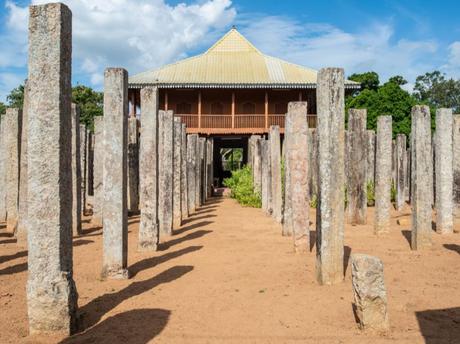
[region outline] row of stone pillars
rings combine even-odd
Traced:
[[[169,111],[158,111],[158,88],[148,87],[141,91],[142,107],[142,121],[128,117],[128,72],[120,68],[107,68],[104,77],[104,117],[96,117],[94,135],[81,125],[78,106],[71,104],[71,73],[72,13],[63,3],[30,6],[29,27],[29,74],[25,89],[24,110],[8,109],[0,124],[0,221],[7,221],[8,230],[17,232],[18,244],[28,244],[28,269],[27,294],[30,333],[59,332],[68,335],[77,329],[78,296],[73,278],[72,234],[81,234],[81,215],[92,215],[91,223],[103,226],[103,262],[101,273],[103,278],[129,278],[128,255],[128,210],[133,213],[140,212],[138,247],[140,251],[156,251],[160,241],[166,241],[176,228],[211,196],[213,140],[191,135],[187,136],[185,125]],[[92,213],[87,199],[93,194]]]

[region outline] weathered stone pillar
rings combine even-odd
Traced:
[[[309,129],[308,134],[308,162],[309,170],[308,168],[309,190],[309,198],[311,199],[315,198],[316,200],[318,196],[318,145],[317,133],[316,129]]]
[[[27,224],[28,202],[28,154],[27,156],[28,148],[28,117],[29,95],[29,88],[26,80],[24,87],[24,96],[22,118],[22,124],[20,158],[19,196],[18,213],[18,222],[16,235],[18,247],[25,248],[27,247]]]
[[[86,203],[86,199],[87,191],[86,193],[87,181],[86,183],[87,177],[87,138],[88,138],[86,125],[80,123],[80,148],[81,170],[81,204],[82,214],[86,216],[87,210]]]
[[[213,139],[211,138],[212,139],[207,139],[207,144],[206,148],[207,156],[206,160],[207,168],[207,180],[206,191],[207,191],[206,195],[206,199],[210,198],[212,194],[213,176],[212,178],[213,158]]]
[[[308,152],[308,143],[307,102],[290,102],[288,106],[288,113],[286,117],[286,127],[285,136],[289,142],[285,147],[285,168],[286,182],[285,184],[287,200],[286,204],[289,208],[288,213],[289,219],[288,224],[292,227],[287,230],[286,234],[293,234],[294,248],[296,252],[309,252],[310,248],[309,231],[309,211],[308,168],[308,155],[304,153]]]
[[[397,157],[396,150],[396,144],[395,140],[392,140],[392,145],[391,152],[392,156],[391,161],[391,166],[392,184],[390,185],[395,186],[396,184],[396,178],[397,174],[396,169],[397,164],[396,161]]]
[[[173,124],[173,115],[172,111],[160,111],[159,112],[159,192],[159,210],[158,214],[160,233],[167,236],[172,235],[173,205],[173,141],[174,137]]]
[[[253,168],[253,180],[254,192],[260,194],[261,194],[262,174],[262,161],[261,142],[262,138],[257,138],[254,145],[254,152],[253,165],[252,170]]]
[[[431,121],[430,110],[428,106],[413,106],[411,116],[412,121],[411,128],[411,190],[412,221],[411,238],[411,249],[417,250],[431,245],[432,219],[432,193],[429,191],[433,189],[432,164],[433,162],[431,148]]]
[[[282,149],[282,156],[284,163],[284,184],[283,207],[282,236],[293,236],[293,222],[292,197],[292,189],[291,184],[292,180],[291,175],[291,156],[294,155],[291,151],[293,146],[291,143],[296,138],[292,137],[296,134],[294,131],[294,117],[297,113],[295,115],[290,113],[290,111],[295,109],[290,101],[288,105],[288,111],[285,117],[285,131]]]
[[[174,124],[173,131],[174,129],[173,150],[173,227],[176,228],[180,227],[182,222],[182,209],[181,204],[182,190],[181,186],[182,162],[182,125],[180,117],[174,117]]]
[[[453,137],[452,141],[453,147],[453,198],[456,217],[460,215],[460,115],[458,114],[453,116]]]
[[[128,208],[129,212],[134,213],[139,213],[139,136],[138,121],[136,117],[129,117],[128,122]]]
[[[406,136],[403,134],[397,134],[396,139],[395,156],[396,154],[396,208],[398,211],[402,211],[404,207],[406,199],[406,193],[407,171],[407,165]]]
[[[181,200],[181,210],[182,220],[183,220],[189,217],[188,206],[188,196],[187,173],[187,140],[186,127],[185,123],[181,123],[181,157],[182,155],[181,164],[181,193],[182,191]]]
[[[104,204],[103,209],[103,257],[102,278],[123,279],[129,278],[127,267],[127,246],[128,234],[127,211],[127,143],[128,129],[127,125],[128,115],[128,72],[121,68],[109,68],[105,70],[104,81],[104,145],[105,149],[103,171]]]
[[[352,271],[352,281],[356,315],[358,319],[361,330],[370,330],[383,333],[389,331],[389,320],[387,308],[387,299],[386,290],[384,282],[383,264],[379,258],[363,254],[353,254],[351,263]]]
[[[261,195],[262,201],[262,209],[265,213],[270,214],[272,213],[271,202],[271,169],[270,148],[269,141],[261,138],[260,144],[261,142],[262,166],[262,187],[261,185],[262,191]]]
[[[6,221],[6,148],[5,133],[4,129],[5,125],[5,120],[4,116],[0,116],[0,186],[1,184],[0,191],[0,221]]]
[[[89,130],[87,130],[86,148],[87,152],[86,153],[86,165],[87,163],[86,172],[86,209],[88,210],[90,207],[90,198],[93,194],[93,177],[94,155],[94,149],[93,145],[94,141],[93,133]]]
[[[366,130],[367,110],[350,109],[348,121],[348,157],[349,161],[348,168],[348,183],[347,194],[348,198],[347,213],[348,222],[354,225],[367,223],[367,187],[366,183],[367,175],[367,152],[368,134]]]
[[[73,278],[72,233],[72,185],[71,167],[72,163],[71,125],[71,79],[72,15],[67,6],[59,3],[29,6],[29,43],[28,84],[29,88],[28,127],[28,268],[27,295],[29,330],[30,334],[57,332],[68,335],[76,330],[77,300],[78,296]]]
[[[390,227],[391,188],[392,178],[392,120],[391,116],[379,116],[377,120],[376,158],[375,177],[375,213],[374,230],[375,234],[379,234],[388,232]]]
[[[199,193],[200,191],[200,205],[204,205],[205,201],[206,187],[206,147],[206,140],[204,137],[199,139],[199,153],[201,161],[200,168],[200,188]]]
[[[195,201],[196,193],[196,170],[197,152],[197,148],[198,134],[188,134],[187,137],[187,181],[188,195],[187,193],[188,199],[188,211],[190,216],[196,209],[196,199]]]
[[[367,178],[367,183],[370,183],[375,186],[375,144],[376,138],[375,131],[373,130],[367,130],[367,170],[366,174]]]
[[[201,145],[200,143],[201,141],[199,136],[197,139],[196,146],[197,144],[196,151],[195,176],[195,207],[197,209],[200,207],[201,203],[201,163],[202,165],[201,158]]]
[[[441,234],[446,234],[453,233],[453,156],[452,135],[451,135],[453,128],[452,109],[437,109],[436,114],[436,137],[435,146],[436,144],[435,169],[436,173],[435,177],[436,181],[436,231]]]
[[[141,89],[141,102],[142,106],[141,113],[142,136],[140,143],[140,152],[139,165],[140,169],[141,212],[139,230],[138,250],[142,251],[156,251],[158,247],[159,239],[158,204],[158,144],[159,134],[158,130],[159,124],[158,113],[159,95],[158,88],[154,87],[146,87]]]
[[[271,167],[271,179],[272,211],[272,215],[276,221],[276,222],[281,223],[282,221],[282,192],[281,169],[281,152],[280,135],[279,126],[271,126],[269,136],[270,151]]]
[[[14,108],[8,108],[4,116],[5,126],[5,136],[6,160],[6,196],[7,230],[10,232],[15,232],[17,228],[18,216],[19,185],[20,167],[21,145],[22,119],[22,110]]]
[[[319,171],[319,190],[317,212],[317,252],[316,271],[317,279],[320,284],[334,284],[342,282],[344,277],[343,267],[344,249],[343,237],[344,233],[344,186],[345,182],[344,167],[344,70],[339,68],[322,68],[318,74],[317,92],[318,126],[317,131],[318,135]]]
[[[104,150],[104,116],[98,116],[94,118],[95,133],[94,134],[95,139],[94,152],[94,189],[92,223],[97,226],[102,226],[103,210],[104,195],[103,186],[103,172]]]
[[[81,215],[82,217],[81,200],[81,168],[80,161],[81,163],[80,154],[80,110],[77,104],[71,104],[72,128],[72,193],[73,197],[72,204],[72,222],[73,234],[77,235],[81,234],[82,230]]]

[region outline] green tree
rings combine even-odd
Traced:
[[[7,97],[8,107],[22,109],[23,105],[24,97],[24,84],[22,84],[17,87],[13,89]]]
[[[452,108],[454,112],[460,112],[460,80],[447,79],[445,75],[439,71],[433,71],[417,77],[414,89],[414,95],[419,101],[427,104],[434,108],[446,107],[447,108]]]
[[[357,82],[361,84],[361,90],[377,90],[379,86],[380,83],[378,74],[376,72],[370,71],[371,72],[367,72],[359,74],[355,73],[348,77],[349,80]]]
[[[79,85],[72,88],[72,101],[80,106],[80,122],[86,124],[86,126],[92,130],[94,129],[94,116],[103,116],[103,93],[95,91],[91,88],[83,85]]]
[[[5,114],[6,110],[6,105],[4,103],[0,102],[0,116],[4,114]]]

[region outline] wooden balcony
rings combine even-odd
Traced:
[[[188,133],[213,134],[260,134],[267,133],[270,126],[273,125],[279,125],[281,132],[284,132],[285,120],[285,115],[277,114],[271,114],[267,115],[261,114],[236,114],[232,116],[231,114],[224,115],[202,114],[176,114],[175,116],[180,117],[182,122],[186,124]],[[309,114],[307,117],[309,128],[316,128],[316,114]]]

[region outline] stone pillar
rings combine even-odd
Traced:
[[[271,126],[269,135],[271,170],[271,184],[272,206],[272,215],[277,223],[282,223],[282,192],[281,169],[281,154],[280,135],[279,126]]]
[[[392,178],[392,120],[391,116],[379,116],[377,120],[376,158],[375,175],[375,213],[374,230],[375,234],[380,234],[388,232],[390,227],[391,188]]]
[[[453,136],[452,140],[453,150],[453,197],[454,205],[456,216],[460,216],[460,115],[458,114],[453,116]]]
[[[317,133],[316,129],[309,129],[308,134],[308,159],[309,159],[308,163],[309,169],[308,168],[309,190],[309,198],[312,199],[314,198],[317,199],[318,193],[318,144]]]
[[[29,89],[26,80],[24,88],[24,97],[22,117],[22,126],[20,150],[20,165],[19,188],[18,220],[17,230],[16,235],[18,247],[25,248],[27,247],[27,224],[28,202],[28,186],[27,188],[28,180],[28,154],[27,156],[28,148],[28,117],[29,95]]]
[[[98,116],[94,118],[95,133],[94,131],[94,135],[95,139],[94,152],[94,178],[93,176],[94,184],[93,211],[92,218],[92,223],[97,226],[102,226],[103,212],[104,193],[103,188],[103,172],[104,150],[104,116]]]
[[[128,74],[126,70],[119,68],[109,68],[105,70],[104,81],[104,145],[105,149],[103,171],[104,204],[103,209],[103,257],[102,278],[123,279],[129,278],[127,267],[127,246],[128,234],[127,211],[127,143],[128,129],[127,125],[128,115]]]
[[[182,125],[180,117],[175,117],[173,131],[174,129],[173,152],[173,227],[177,228],[181,226],[182,218],[182,209],[181,205],[182,189],[181,185],[182,163]]]
[[[396,169],[397,164],[396,161],[396,144],[395,140],[392,140],[392,145],[391,152],[392,156],[391,163],[391,167],[392,181],[391,185],[392,187],[396,185],[396,178],[397,174]]]
[[[352,271],[352,282],[355,305],[356,315],[358,319],[361,330],[370,330],[378,332],[385,333],[389,330],[389,320],[387,308],[387,299],[386,290],[384,282],[383,263],[379,258],[363,254],[353,254],[351,263]]]
[[[322,68],[318,74],[317,94],[318,124],[317,131],[318,135],[319,171],[319,190],[317,212],[317,250],[316,275],[319,283],[328,285],[342,282],[344,277],[343,265],[344,253],[344,186],[345,182],[344,171],[344,144],[345,140],[344,131],[344,70],[339,68]]]
[[[163,111],[159,110],[159,143],[158,147],[159,151],[159,202],[159,209],[158,213],[159,225],[161,235],[172,236],[173,216],[173,141],[174,137],[173,124],[173,115],[172,111]]]
[[[196,180],[195,185],[195,206],[197,210],[201,205],[201,193],[202,183],[201,185],[202,180],[201,176],[202,168],[202,152],[201,139],[199,136],[197,140],[196,157],[196,164],[195,168],[196,168],[195,176]]]
[[[375,144],[376,138],[375,131],[373,130],[367,130],[367,170],[366,174],[367,178],[367,183],[370,183],[375,186]]]
[[[30,334],[47,333],[52,332],[67,335],[72,334],[76,329],[77,300],[78,296],[73,278],[72,229],[72,183],[71,168],[72,164],[71,123],[71,75],[72,15],[67,6],[59,3],[29,6],[29,42],[28,83],[29,89],[28,128],[28,267],[27,295],[29,330]]]
[[[411,118],[412,122],[411,127],[411,193],[412,218],[411,239],[411,249],[417,250],[431,245],[432,219],[432,193],[429,191],[433,189],[432,164],[433,162],[431,148],[431,121],[430,110],[428,106],[414,106],[412,109]]]
[[[200,168],[200,205],[204,205],[205,201],[206,187],[206,147],[206,140],[204,137],[199,139],[199,153],[201,161]]]
[[[292,205],[291,168],[290,164],[292,163],[291,158],[295,154],[291,152],[293,145],[290,143],[294,141],[296,133],[298,132],[294,132],[294,121],[298,111],[294,114],[290,113],[290,111],[298,110],[292,105],[295,103],[290,102],[288,105],[288,111],[285,117],[285,131],[282,149],[282,156],[284,163],[284,184],[283,207],[282,236],[293,236],[293,214]]]
[[[80,154],[80,110],[77,104],[71,104],[72,128],[72,193],[73,197],[72,206],[72,226],[74,235],[80,235],[82,231],[82,227],[81,218],[82,214],[81,203],[81,168],[80,161],[81,163]]]
[[[182,123],[181,126],[181,173],[180,181],[181,185],[181,215],[183,220],[189,217],[188,208],[188,196],[187,173],[187,140],[186,127],[185,123]]]
[[[260,194],[261,194],[262,174],[262,164],[261,143],[262,138],[257,138],[254,145],[253,160],[253,180],[254,192]]]
[[[187,192],[188,200],[187,198],[188,204],[188,211],[190,216],[196,209],[196,199],[195,201],[196,193],[196,168],[197,152],[197,148],[198,134],[188,134],[187,137],[187,182],[188,194]]]
[[[260,142],[261,144],[262,168],[262,184],[261,188],[262,190],[261,194],[262,202],[262,209],[265,213],[270,214],[272,213],[271,202],[271,179],[270,148],[269,141],[262,138]]]
[[[85,205],[86,209],[85,213],[88,213],[90,208],[90,198],[93,194],[93,165],[94,161],[93,140],[93,134],[89,128],[86,132],[87,137],[86,138],[86,172]]]
[[[5,124],[5,120],[4,116],[0,116],[0,186],[1,184],[0,191],[0,221],[6,221],[6,148],[5,133],[4,128]]]
[[[158,129],[159,125],[158,113],[159,95],[158,88],[154,87],[146,87],[141,89],[141,102],[142,106],[141,113],[142,136],[140,143],[140,155],[139,159],[141,194],[141,212],[139,230],[138,250],[142,251],[156,251],[158,247],[159,239],[158,204],[158,147],[159,133]]]
[[[86,199],[87,191],[86,193],[87,181],[87,138],[88,138],[86,125],[80,123],[80,148],[81,170],[81,204],[82,214],[86,216],[87,210],[86,203]]]
[[[453,161],[452,156],[453,152],[452,139],[453,122],[451,109],[437,109],[436,114],[436,139],[435,143],[436,149],[435,163],[436,167],[435,169],[436,189],[436,231],[441,234],[448,234],[453,233]]]
[[[368,134],[366,130],[367,110],[350,109],[348,121],[348,157],[349,161],[347,174],[348,178],[347,199],[348,199],[347,212],[348,223],[354,225],[367,224],[367,172],[367,155]]]
[[[403,134],[397,134],[396,139],[395,156],[396,154],[396,186],[395,184],[396,192],[396,208],[398,211],[402,211],[404,207],[406,200],[406,193],[407,171],[407,165],[406,136]]]
[[[290,218],[288,223],[291,227],[286,234],[292,233],[293,236],[294,248],[296,252],[309,252],[310,248],[309,231],[309,211],[308,168],[308,155],[304,153],[308,152],[308,143],[307,102],[290,102],[288,106],[288,113],[286,117],[286,129],[285,133],[288,143],[285,147],[285,169],[286,181],[285,185],[287,200],[286,204],[290,208],[287,213]]]
[[[136,117],[129,117],[128,122],[128,208],[129,212],[134,213],[139,213],[139,139],[138,141],[139,136],[138,121]]]
[[[5,136],[6,160],[6,195],[7,231],[12,232],[16,232],[18,219],[19,181],[20,171],[21,142],[22,122],[22,110],[14,108],[8,108],[4,116],[5,126]]]

